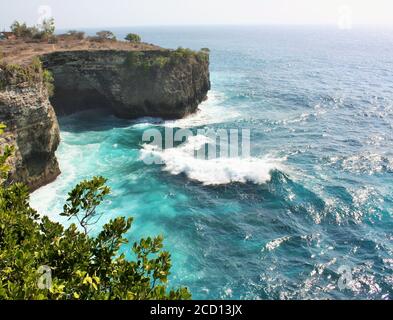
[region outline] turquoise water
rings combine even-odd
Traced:
[[[135,222],[128,236],[131,242],[143,236],[164,234],[166,247],[173,255],[173,267],[170,285],[184,285],[190,287],[194,298],[229,299],[311,299],[316,298],[389,299],[393,297],[393,112],[393,31],[357,29],[343,31],[332,28],[278,27],[173,27],[159,28],[133,28],[147,41],[167,47],[211,48],[212,90],[198,113],[182,120],[163,122],[158,119],[121,120],[99,111],[92,111],[60,119],[62,142],[57,153],[63,174],[54,182],[32,194],[32,205],[55,220],[63,221],[59,216],[68,191],[81,179],[100,174],[108,178],[113,193],[101,208],[105,213],[96,229],[113,217],[122,215],[135,217]],[[162,130],[166,127],[178,128],[247,129],[251,130],[251,158],[232,162],[218,162],[194,161],[180,149],[172,150],[171,156],[161,155],[163,165],[146,165],[141,159],[146,149],[142,142],[142,132],[150,127]],[[343,288],[339,286],[341,266],[349,267],[353,280]],[[116,33],[121,37],[129,30],[117,29]]]

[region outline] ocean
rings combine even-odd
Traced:
[[[212,89],[196,114],[180,120],[166,121],[150,118],[123,120],[96,110],[59,118],[62,143],[57,152],[62,173],[57,180],[33,193],[31,197],[32,206],[52,219],[68,224],[59,214],[70,190],[82,179],[98,175],[106,176],[112,193],[99,209],[105,214],[91,232],[97,232],[102,225],[117,216],[133,216],[135,221],[127,237],[131,243],[142,237],[164,235],[165,248],[171,252],[173,263],[169,286],[188,286],[196,299],[393,299],[393,34],[392,30],[360,27],[344,31],[333,27],[245,26],[203,26],[197,27],[145,27],[113,29],[119,39],[129,32],[139,33],[144,41],[170,48],[187,47],[194,49],[210,48]],[[199,129],[249,129],[251,138],[250,157],[238,159],[196,160],[180,147],[156,154],[163,162],[158,165],[147,165],[142,159],[148,150],[142,141],[142,133],[149,128],[188,128],[195,133]],[[130,245],[122,248],[131,259]],[[199,139],[188,141],[189,148]]]

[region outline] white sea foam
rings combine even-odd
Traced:
[[[243,158],[239,157],[233,158],[228,158],[220,157],[213,159],[202,159],[195,157],[194,152],[205,147],[205,144],[211,143],[210,138],[202,135],[189,137],[187,142],[178,147],[163,150],[159,150],[154,146],[146,144],[141,151],[140,160],[158,160],[164,164],[164,170],[174,175],[183,173],[190,179],[198,181],[206,185],[219,185],[237,182],[241,183],[252,182],[258,184],[262,184],[268,182],[271,178],[271,171],[275,169],[280,169],[282,159],[278,159],[268,156],[261,158],[255,158],[251,157]]]
[[[51,218],[58,221],[63,221],[64,219],[59,217],[59,213],[62,212],[62,206],[67,198],[66,194],[70,190],[70,186],[74,185],[76,181],[80,180],[80,176],[81,166],[89,166],[89,157],[94,158],[100,147],[100,143],[96,143],[80,146],[63,142],[61,145],[57,155],[60,165],[61,175],[53,182],[40,188],[31,194],[31,199],[30,203],[32,207],[42,214],[48,215]],[[74,134],[66,132],[62,132],[61,135],[62,140],[72,140]]]
[[[142,129],[145,128],[152,126],[159,125],[163,125],[161,124],[165,121],[161,118],[157,117],[144,117],[134,120],[131,121],[132,124],[131,127],[136,128]]]
[[[265,249],[269,251],[275,250],[278,247],[283,243],[289,240],[290,240],[291,237],[287,236],[279,238],[278,238],[271,241],[266,244]]]
[[[131,121],[131,127],[141,129],[153,126],[163,126],[171,128],[190,128],[212,124],[222,123],[233,120],[239,117],[240,113],[227,106],[223,106],[222,103],[225,99],[225,95],[219,92],[211,91],[208,96],[208,99],[200,104],[196,112],[184,118],[176,120],[169,120],[165,121],[161,118],[157,117],[144,117]]]
[[[361,153],[348,156],[338,156],[329,158],[329,164],[338,165],[344,170],[357,173],[367,173],[370,175],[377,173],[389,172],[393,171],[393,157],[388,154],[381,154],[367,151]]]

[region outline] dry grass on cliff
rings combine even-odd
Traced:
[[[132,43],[120,41],[106,40],[98,42],[87,39],[79,40],[74,40],[69,39],[65,40],[59,40],[57,43],[51,44],[43,42],[28,42],[21,40],[6,40],[0,41],[0,58],[2,58],[4,62],[8,63],[25,65],[29,64],[34,56],[35,56],[58,51],[101,50],[120,50],[135,51],[158,50],[162,50],[162,48],[151,44],[143,43]]]

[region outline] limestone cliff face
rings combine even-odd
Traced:
[[[55,153],[59,143],[59,129],[57,120],[52,106],[49,101],[48,96],[47,89],[41,81],[30,84],[25,82],[8,85],[0,91],[0,122],[7,124],[6,133],[0,139],[0,145],[6,144],[13,145],[15,149],[14,154],[10,160],[12,169],[9,179],[10,182],[24,182],[29,186],[31,191],[54,180],[60,173],[58,164]],[[0,79],[4,74],[4,70],[0,70]]]
[[[64,115],[91,108],[109,108],[117,117],[132,118],[144,116],[155,116],[165,118],[180,118],[195,111],[201,101],[205,100],[207,92],[210,88],[208,55],[203,53],[183,54],[177,52],[166,50],[132,52],[124,51],[104,50],[106,51],[80,51],[58,52],[43,56],[44,67],[52,71],[55,81],[55,94],[52,100],[57,115]]]
[[[164,50],[138,51],[116,50],[72,51],[52,52],[40,56],[44,68],[51,70],[54,78],[54,96],[49,100],[48,93],[48,76],[39,61],[26,66],[0,64],[0,121],[7,126],[6,133],[0,137],[0,146],[6,144],[15,146],[15,152],[11,160],[12,170],[9,181],[24,182],[33,190],[54,180],[60,173],[55,153],[60,140],[58,123],[55,115],[65,115],[92,108],[107,108],[117,116],[127,118],[134,118],[142,116],[153,116],[165,118],[179,118],[195,111],[199,103],[204,100],[210,87],[208,54],[203,52],[198,53],[183,49],[174,51]]]

